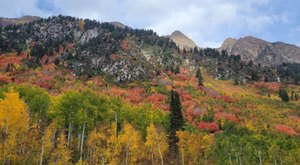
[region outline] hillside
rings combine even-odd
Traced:
[[[194,49],[184,52],[170,39],[159,36],[151,30],[134,29],[118,23],[104,23],[65,16],[56,16],[21,25],[11,25],[1,28],[0,47],[0,144],[0,163],[5,164],[284,164],[295,165],[300,164],[298,156],[300,152],[300,85],[300,64],[283,63],[277,66],[261,66],[243,59],[241,55],[236,55],[214,49]],[[234,47],[236,40],[231,39],[225,44],[227,48]]]
[[[242,60],[249,61],[251,60],[256,63],[265,66],[278,65],[284,62],[289,62],[300,63],[300,48],[294,45],[290,45],[285,43],[279,42],[272,43],[250,36],[246,36],[248,37],[241,38],[237,40],[235,39],[226,39],[222,45],[220,49],[221,50],[225,50],[230,54],[241,55]]]
[[[28,23],[41,19],[40,17],[35,16],[31,16],[27,15],[29,16],[25,16],[18,18],[6,18],[0,17],[0,25],[3,26],[12,25],[23,24]]]
[[[146,79],[156,74],[156,70],[160,70],[167,67],[181,64],[183,60],[182,56],[179,56],[177,48],[173,42],[166,38],[160,37],[150,30],[142,30],[120,27],[120,24],[103,23],[99,23],[95,21],[78,19],[67,17],[59,16],[46,19],[42,19],[25,25],[7,26],[2,31],[0,46],[0,53],[14,51],[21,52],[32,47],[28,60],[28,64],[32,67],[36,67],[48,63],[53,63],[55,60],[58,65],[61,62],[68,66],[76,76],[86,76],[90,77],[99,74],[104,73],[109,76],[116,82],[127,82],[140,79]]]

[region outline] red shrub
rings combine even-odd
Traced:
[[[142,102],[142,97],[139,95],[135,94],[131,94],[127,96],[127,98],[130,102],[134,104],[138,104]]]
[[[280,125],[276,125],[275,128],[276,130],[282,133],[293,136],[297,136],[298,134],[294,129],[289,127],[285,125],[279,124]]]
[[[180,87],[178,88],[183,87],[187,87],[187,84],[186,83],[174,80],[173,83],[173,85],[176,87]]]
[[[254,82],[253,85],[254,87],[261,88],[267,88],[269,90],[274,91],[278,91],[280,89],[281,85],[280,83],[276,82]]]
[[[170,108],[168,104],[158,104],[157,107],[165,111],[169,111],[169,107]]]
[[[182,101],[186,101],[194,99],[191,97],[193,96],[188,93],[182,93],[180,96]]]
[[[127,50],[128,48],[128,42],[125,40],[124,39],[121,43],[121,45],[122,49]]]
[[[32,47],[36,46],[36,42],[32,41],[31,43],[31,47]]]
[[[170,71],[168,71],[165,73],[169,76],[172,76],[174,74]]]
[[[11,77],[3,75],[0,75],[0,82],[4,83],[8,83],[11,82]]]
[[[238,108],[230,108],[230,110],[234,112],[236,114],[242,114],[243,112]]]
[[[212,133],[215,132],[219,131],[220,130],[218,124],[214,122],[208,123],[202,121],[200,122],[199,122],[197,126],[198,126],[198,128],[202,130],[206,130]]]
[[[290,119],[296,122],[300,122],[300,117],[296,116],[289,116],[289,120]]]
[[[180,73],[184,74],[185,75],[190,75],[190,71],[188,69],[184,68],[180,68]]]
[[[120,58],[120,56],[116,54],[112,54],[111,56],[112,60],[116,60]]]
[[[186,75],[182,74],[176,74],[177,77],[182,80],[185,81],[189,80],[189,79]]]
[[[127,92],[138,94],[143,94],[144,93],[144,89],[142,88],[133,88],[131,89]]]
[[[227,95],[223,95],[219,98],[225,101],[223,102],[229,103],[233,103],[234,101],[234,99]]]
[[[214,116],[216,120],[219,120],[223,118],[224,119],[237,123],[241,122],[240,121],[235,115],[224,113],[215,113]]]
[[[155,94],[154,94],[148,97],[147,100],[152,103],[158,103],[164,101],[165,97],[163,94],[157,93]]]
[[[193,108],[197,107],[197,103],[195,103],[195,102],[191,100],[186,100],[188,101],[183,101],[182,104],[182,106],[186,107]]]

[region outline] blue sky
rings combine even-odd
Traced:
[[[250,35],[272,42],[280,41],[300,46],[300,0],[25,0],[0,0],[0,17],[19,17],[25,15],[34,15],[44,17],[61,14],[84,18],[94,19],[102,22],[109,21],[107,22],[118,21],[131,27],[136,28],[152,29],[160,35],[167,35],[171,33],[175,30],[180,30],[197,43],[201,47],[219,47],[222,43],[224,39],[229,37],[238,38]]]

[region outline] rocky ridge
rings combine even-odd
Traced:
[[[275,42],[273,43],[269,42],[250,36],[246,36],[246,37],[238,39],[239,40],[229,38],[224,41],[220,49],[218,50],[225,50],[230,54],[240,55],[243,61],[252,61],[257,64],[260,64],[264,66],[269,66],[273,65],[275,66],[279,65],[284,62],[287,62],[300,63],[300,48],[294,45],[292,45],[280,42]]]
[[[193,42],[195,41],[193,41],[181,32],[177,30],[173,32],[169,37],[172,41],[176,43],[177,46],[181,49],[185,48],[186,49],[194,49],[195,47],[199,47]]]

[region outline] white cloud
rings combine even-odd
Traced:
[[[39,0],[1,0],[0,3],[0,16],[3,17],[19,17],[25,15],[39,15],[43,16],[47,15],[44,12],[37,8],[37,1]]]
[[[71,15],[71,16],[94,19],[101,21],[118,21],[136,28],[145,28],[152,29],[161,35],[169,34],[175,30],[180,30],[195,41],[199,46],[204,47],[210,46],[215,47],[219,45],[226,37],[235,37],[239,36],[243,33],[254,32],[256,33],[264,31],[268,26],[279,20],[280,16],[265,12],[259,11],[258,7],[266,6],[272,1],[268,0],[247,0],[243,1],[237,0],[188,0],[146,0],[90,0],[41,0],[53,5],[55,9],[55,14]],[[18,1],[16,0],[1,0],[0,11],[1,16],[17,17],[23,14],[46,16],[50,15],[49,11],[43,11],[37,7],[37,0]]]

